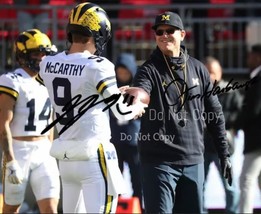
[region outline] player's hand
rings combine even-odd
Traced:
[[[221,171],[224,178],[227,179],[229,185],[231,186],[232,184],[232,165],[228,157],[220,160],[221,167]]]
[[[22,171],[20,167],[17,162],[18,161],[13,160],[11,161],[6,163],[6,167],[8,171],[9,175],[8,173],[8,179],[10,183],[15,184],[21,184],[23,179]]]

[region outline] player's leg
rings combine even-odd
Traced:
[[[57,213],[58,208],[58,204],[60,196],[60,183],[58,171],[57,173],[55,168],[52,170],[53,166],[55,166],[56,162],[54,159],[52,162],[50,161],[49,167],[40,166],[41,167],[37,168],[37,171],[32,172],[31,181],[31,183],[32,189],[36,198],[39,209],[41,213]]]
[[[27,183],[27,179],[24,179],[22,183],[20,184],[14,184],[10,183],[7,176],[9,172],[5,169],[5,173],[3,183],[3,196],[4,200],[3,209],[3,213],[18,213],[20,208],[20,205],[23,203],[24,199],[25,191]]]
[[[30,149],[26,147],[24,143],[20,141],[13,140],[13,147],[14,153],[16,160],[21,168],[23,176],[23,180],[21,184],[14,184],[10,183],[8,179],[8,174],[9,176],[10,172],[6,167],[5,157],[3,157],[3,192],[4,200],[3,209],[3,213],[14,213],[19,212],[20,207],[24,200],[24,197],[29,175],[30,159]]]
[[[30,180],[33,192],[37,201],[38,206],[41,213],[57,213],[58,209],[58,204],[60,196],[60,183],[58,167],[57,163],[55,159],[49,155],[50,142],[47,140],[45,141],[37,142],[38,146],[34,150],[34,154],[31,159],[33,168],[32,169]]]
[[[117,205],[118,199],[118,195],[114,195],[114,196],[108,194],[108,182],[106,174],[106,168],[105,164],[101,163],[97,160],[91,160],[93,161],[89,161],[84,166],[82,163],[81,169],[85,168],[86,166],[86,172],[88,172],[85,177],[89,179],[87,179],[83,180],[83,194],[87,213],[115,213]],[[101,165],[105,166],[105,167],[101,167]]]
[[[85,167],[81,168],[82,166],[78,164],[82,162],[84,167],[87,161],[59,161],[59,167],[61,176],[62,184],[62,195],[63,213],[87,213],[86,211],[84,202],[83,197],[83,193],[81,185],[81,178],[80,174],[85,174]]]
[[[58,204],[60,196],[60,184],[59,175],[55,165],[56,165],[56,160],[54,159],[51,161],[47,161],[50,163],[46,165],[43,164],[33,171],[31,175],[31,184],[39,209],[41,213],[57,213],[58,208]]]
[[[4,191],[4,196],[3,213],[18,213],[21,205],[24,199],[23,197],[25,190],[26,189],[21,186],[26,186],[26,184],[12,184],[10,183],[5,179],[4,183],[3,181]]]

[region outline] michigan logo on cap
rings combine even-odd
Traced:
[[[154,25],[152,27],[153,30],[156,30],[157,26],[164,24],[172,26],[183,30],[184,28],[182,21],[179,15],[176,13],[168,11],[165,12],[156,16]]]
[[[163,14],[161,20],[161,21],[168,20],[169,22],[170,19],[170,15],[167,15]]]

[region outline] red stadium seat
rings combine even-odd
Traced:
[[[241,39],[245,37],[245,33],[243,32],[234,32],[228,25],[226,26],[225,24],[225,28],[214,32],[214,37],[216,41],[219,40],[234,40]],[[234,12],[233,9],[229,8],[214,8],[212,9],[208,9],[208,17],[211,18],[229,18],[234,16]],[[234,4],[235,2],[235,0],[210,0],[210,3],[213,4]]]
[[[233,11],[230,10],[232,9],[222,8],[217,8],[213,9],[209,9],[208,12],[208,17],[214,18],[221,17],[229,17],[233,16]],[[235,2],[235,0],[210,0],[210,4],[234,4]]]
[[[140,8],[137,6],[142,5],[166,5],[166,6],[172,2],[169,0],[164,0],[160,1],[156,0],[121,0],[120,4],[125,5],[135,5],[138,7],[134,9],[124,9],[120,10],[118,15],[119,19],[127,19],[148,18],[153,18],[158,14],[161,12],[165,11],[165,9],[146,9]],[[116,39],[119,40],[129,40],[133,39],[138,40],[150,40],[153,36],[151,28],[151,23],[146,23],[143,25],[136,26],[126,25],[118,26],[118,28],[115,33]]]
[[[16,19],[16,10],[14,9],[0,9],[0,19],[11,20]],[[7,26],[11,23],[5,22],[7,23],[3,26],[0,26],[0,39],[6,39],[8,38],[10,33],[12,33],[9,30],[9,26]],[[0,0],[0,5],[13,5],[13,0]]]
[[[73,0],[50,0],[50,4],[49,2],[50,5],[59,6],[73,5],[76,2]],[[57,14],[58,19],[65,19],[67,20],[70,10],[68,9],[58,9]],[[50,17],[52,17],[52,14],[50,14]]]
[[[57,38],[58,40],[62,40],[66,39],[66,32],[64,27],[65,25],[66,22],[67,24],[69,14],[72,7],[71,6],[75,4],[75,0],[50,0],[50,3],[48,4],[55,6],[69,6],[71,7],[65,8],[59,8],[57,11],[57,19],[58,23],[57,30]],[[50,29],[47,33],[47,34],[51,39],[53,35],[52,29]],[[49,17],[52,18],[52,12],[51,10]]]
[[[0,19],[15,19],[16,17],[16,10],[14,9],[1,9],[0,12]],[[0,5],[13,5],[13,0],[0,0]]]

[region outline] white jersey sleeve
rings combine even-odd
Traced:
[[[46,88],[38,82],[33,78],[28,75],[23,69],[18,69],[13,72],[8,73],[0,75],[0,93],[4,93],[14,98],[16,102],[14,112],[14,116],[12,121],[10,125],[12,136],[40,136],[43,129],[51,122],[51,118],[52,110],[51,103]],[[45,135],[49,134],[48,131]]]
[[[102,62],[103,59],[105,62],[100,64],[94,73],[94,77],[93,81],[97,83],[96,88],[98,92],[99,93],[104,97],[110,107],[111,110],[118,120],[130,120],[134,118],[139,112],[141,107],[139,103],[132,105],[131,106],[124,102],[124,98],[117,86],[117,84],[115,74],[115,69],[113,64],[104,58],[98,56],[97,61],[98,62]]]

